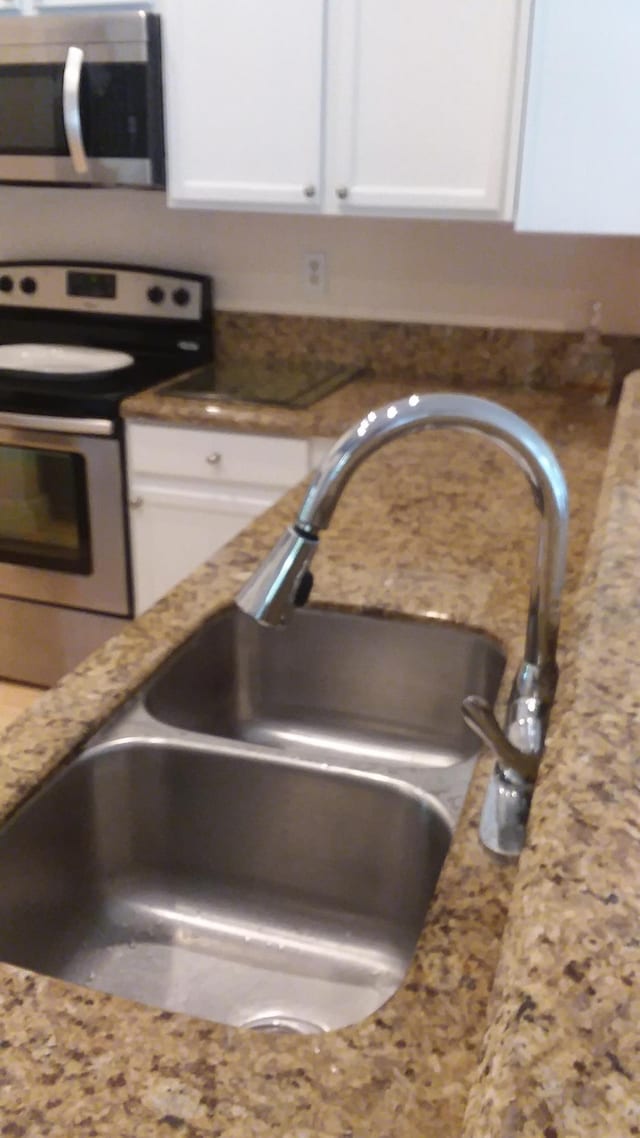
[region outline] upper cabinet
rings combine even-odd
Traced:
[[[325,0],[163,0],[169,204],[196,207],[318,209],[321,181]]]
[[[608,234],[640,234],[640,100],[638,96],[638,45],[640,41],[640,5],[637,0],[536,0],[533,24],[531,62],[516,229],[526,231]]]
[[[129,3],[128,0],[30,0],[34,8],[53,12],[57,10],[62,11],[66,9],[83,9],[87,10],[105,7],[147,9],[153,7],[153,0],[137,0],[133,3]]]
[[[328,68],[328,99],[327,206],[345,212],[382,212],[386,214],[459,214],[501,218],[511,217],[529,6],[513,0],[390,0],[337,0],[331,10]]]
[[[6,11],[17,12],[27,15],[33,15],[41,11],[46,11],[52,14],[58,12],[62,14],[69,9],[83,9],[88,10],[107,7],[116,8],[133,7],[146,9],[151,8],[154,0],[137,0],[134,5],[127,3],[127,0],[0,0],[0,12]]]
[[[169,201],[170,205],[394,216],[458,216],[508,219],[512,216],[530,0],[393,0],[248,0],[163,0]]]
[[[131,5],[124,0],[31,0],[33,8],[54,12],[63,11],[67,8],[151,8],[150,0],[142,0]]]

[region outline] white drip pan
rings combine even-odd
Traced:
[[[0,345],[0,369],[20,372],[39,373],[43,375],[62,374],[84,376],[93,373],[115,371],[133,364],[133,357],[125,352],[89,347],[35,343]]]

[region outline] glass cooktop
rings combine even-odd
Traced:
[[[253,360],[218,362],[190,372],[167,384],[163,393],[187,398],[238,401],[274,405],[297,409],[306,408],[363,372],[363,367],[356,365],[341,365],[327,361],[289,359],[285,360]]]

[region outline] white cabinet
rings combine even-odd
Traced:
[[[123,0],[32,0],[33,5],[36,9],[49,10],[82,9],[88,10],[107,7],[118,8],[125,8],[148,9],[152,7],[150,0],[136,0],[135,5]]]
[[[509,217],[512,206],[529,5],[511,0],[396,0],[335,0],[330,43],[329,128],[332,145],[328,153],[328,189],[342,212],[374,211],[389,214],[458,214],[498,217]]]
[[[4,11],[20,12],[26,15],[36,14],[40,11],[61,12],[70,9],[83,9],[88,11],[92,9],[108,7],[115,8],[131,8],[132,4],[124,0],[0,0],[0,13]],[[147,9],[153,7],[153,0],[137,0],[134,8]]]
[[[321,158],[323,39],[325,0],[192,0],[163,0],[164,49],[169,199],[171,205],[213,206],[246,208],[281,207],[312,209],[320,196]]]
[[[136,615],[141,613],[279,498],[284,491],[305,477],[319,451],[304,440],[127,422],[126,429],[129,511]]]
[[[531,0],[394,0],[249,0],[163,0],[169,201],[171,205],[410,216],[511,217]]]
[[[640,234],[640,99],[638,93],[638,44],[640,40],[640,5],[637,0],[536,0],[532,33],[532,50],[516,228],[523,231],[608,234]]]
[[[235,535],[256,516],[268,507],[277,496],[237,497],[232,494],[216,493],[194,487],[172,489],[156,479],[146,480],[134,477],[130,499],[130,530],[132,547],[134,597],[136,616],[144,611]]]

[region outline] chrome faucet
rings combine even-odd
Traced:
[[[334,444],[319,467],[293,526],[289,527],[237,596],[237,606],[262,624],[277,626],[287,621],[295,606],[306,603],[313,583],[309,567],[318,546],[319,531],[326,528],[348,480],[366,457],[396,437],[423,428],[454,428],[487,436],[512,457],[528,478],[540,516],[523,659],[512,684],[504,730],[499,726],[489,702],[472,694],[463,700],[462,713],[466,723],[493,751],[496,761],[482,810],[480,836],[484,845],[500,855],[517,856],[523,846],[533,787],[542,753],[558,675],[556,656],[561,594],[564,579],[568,525],[568,493],[561,467],[547,443],[526,421],[492,401],[461,394],[414,395],[371,411]]]

